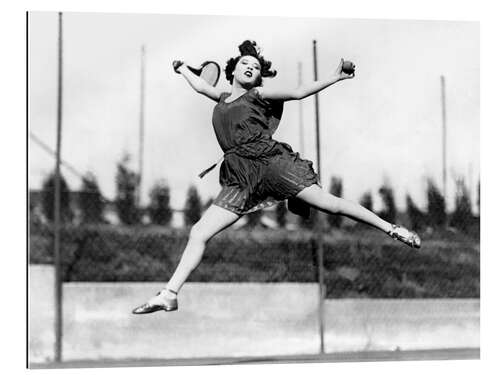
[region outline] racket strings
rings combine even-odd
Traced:
[[[205,65],[204,65],[201,70],[200,77],[202,78],[208,83],[213,86],[215,86],[219,78],[220,72],[220,68],[214,63],[209,63]]]

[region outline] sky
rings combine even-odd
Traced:
[[[116,193],[114,180],[118,161],[128,152],[131,156],[131,168],[138,169],[140,93],[141,45],[146,48],[145,81],[145,143],[142,200],[147,204],[149,190],[158,180],[165,179],[171,188],[173,208],[182,208],[189,184],[194,184],[204,200],[216,195],[219,189],[217,170],[201,180],[196,175],[222,156],[211,126],[212,111],[215,103],[197,94],[171,68],[171,60],[180,59],[194,65],[206,60],[216,60],[222,67],[227,59],[237,54],[237,46],[245,39],[255,39],[278,72],[277,78],[265,80],[263,84],[276,87],[295,87],[299,81],[298,64],[302,64],[302,82],[313,80],[312,41],[317,39],[319,79],[335,70],[341,57],[353,61],[357,66],[355,79],[340,82],[319,94],[321,139],[322,183],[327,189],[331,175],[343,178],[345,198],[357,201],[368,190],[374,195],[376,207],[380,205],[377,190],[386,180],[393,186],[398,206],[403,209],[407,192],[421,206],[425,206],[425,180],[430,176],[441,186],[442,154],[442,133],[440,75],[446,79],[448,203],[453,204],[454,178],[463,176],[472,188],[472,197],[475,202],[479,168],[479,24],[474,22],[390,20],[354,20],[327,18],[301,18],[64,13],[62,158],[82,173],[93,172],[104,195],[112,200]],[[55,150],[57,120],[57,13],[32,12],[29,17],[29,131]],[[275,138],[288,143],[316,165],[314,99],[310,97],[300,102],[288,102]],[[31,140],[29,146],[29,188],[40,188],[43,180],[54,167],[54,158]],[[64,175],[71,189],[80,189],[81,180],[63,168]],[[300,104],[303,112],[304,148],[300,149]],[[229,89],[229,84],[222,78],[218,85]]]

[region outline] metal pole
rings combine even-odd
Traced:
[[[301,100],[298,101],[299,107],[299,150],[300,154],[304,154],[304,133],[303,112],[303,104]],[[299,88],[302,84],[302,64],[300,61],[298,64],[298,82]]]
[[[54,206],[54,252],[55,274],[55,362],[61,362],[62,354],[62,328],[63,324],[62,305],[62,291],[61,268],[61,255],[60,242],[61,220],[60,205],[61,195],[60,181],[61,145],[62,119],[62,75],[63,71],[62,44],[62,15],[61,11],[58,15],[59,32],[58,33],[58,80],[57,103],[57,130],[56,153],[55,183]]]
[[[317,237],[317,248],[319,288],[319,319],[320,341],[320,353],[324,354],[324,301],[325,297],[324,278],[324,266],[323,268],[324,261],[323,259],[324,249],[323,245],[322,222],[320,214],[316,223]],[[321,180],[321,164],[320,141],[319,103],[319,97],[317,92],[315,95],[315,108],[316,130],[316,143],[317,165],[319,179]],[[318,78],[317,69],[317,57],[316,40],[313,40],[313,47],[314,75],[314,79],[316,82]]]
[[[141,191],[143,176],[143,165],[144,143],[144,106],[145,84],[145,47],[146,46],[142,45],[141,50],[141,70],[140,93],[140,116],[139,123],[140,121],[139,148],[139,176],[137,196],[137,205],[141,204],[140,203],[141,195]]]
[[[445,77],[441,75],[440,79],[441,83],[441,92],[442,114],[442,178],[443,194],[445,205],[445,211],[446,213],[447,201],[447,188],[446,155],[447,132],[446,125],[446,108],[445,85]]]
[[[321,179],[321,164],[320,141],[320,132],[319,109],[319,95],[317,92],[314,97],[315,99],[315,107],[316,129],[316,142],[317,162],[317,166],[319,178]],[[316,39],[313,42],[314,66],[314,79],[316,82],[318,78],[317,69],[317,56]]]

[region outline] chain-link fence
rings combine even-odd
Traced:
[[[380,232],[363,225],[313,212],[308,221],[287,212],[285,204],[250,215],[235,226],[218,235],[210,241],[201,264],[188,281],[217,282],[315,282],[319,279],[316,255],[318,237],[316,221],[321,219],[323,224],[324,269],[327,298],[416,298],[479,297],[479,218],[463,207],[469,201],[461,195],[457,197],[457,209],[438,221],[409,203],[407,212],[395,213],[395,220],[418,230],[422,237],[424,247],[417,251],[406,247]],[[104,211],[118,211],[121,203],[104,201],[97,191],[73,193],[63,189],[61,249],[63,281],[166,281],[173,272],[188,239],[190,225],[198,219],[204,209],[195,191],[190,191],[184,211],[174,213],[159,199],[153,200],[150,207],[136,208],[133,203],[114,216],[122,221],[111,225],[104,217]],[[53,232],[50,188],[44,192],[30,192],[30,263],[53,263]],[[176,229],[170,225],[172,214],[184,216],[185,226]],[[141,223],[124,224],[131,216],[131,211]],[[156,224],[160,219],[164,224]]]

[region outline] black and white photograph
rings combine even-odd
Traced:
[[[321,17],[145,13],[54,11],[27,10],[27,218],[28,252],[27,367],[33,369],[317,363],[398,361],[479,360],[480,356],[481,236],[480,98],[480,22],[473,20],[377,19]]]

